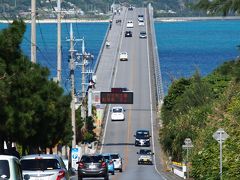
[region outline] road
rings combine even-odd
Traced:
[[[123,173],[117,172],[113,175],[109,175],[111,180],[144,180],[148,179],[153,180],[175,180],[179,178],[162,171],[159,156],[160,151],[158,139],[158,131],[156,117],[155,99],[152,79],[152,61],[149,56],[149,47],[148,38],[144,39],[140,39],[139,36],[140,31],[146,31],[148,35],[148,29],[146,28],[148,17],[147,19],[146,8],[136,8],[132,11],[124,9],[120,15],[116,15],[113,20],[113,25],[107,37],[111,44],[108,50],[105,46],[96,72],[97,78],[97,91],[110,91],[111,87],[122,87],[127,88],[134,93],[134,103],[130,105],[122,105],[126,111],[125,112],[125,121],[111,121],[110,116],[111,115],[110,110],[113,105],[109,105],[105,114],[106,119],[103,131],[102,144],[100,151],[100,153],[119,153],[123,159]],[[150,149],[155,153],[153,165],[138,165],[137,161],[138,157],[137,153],[141,147],[134,147],[134,135],[137,129],[146,129],[150,131],[152,136]],[[119,52],[128,51],[128,61],[119,61]],[[139,26],[137,18],[139,14],[143,14],[145,18],[145,26]],[[128,20],[133,20],[134,24],[134,28],[127,28],[126,25]],[[133,37],[125,37],[124,35],[126,30],[131,30],[133,34]],[[115,19],[122,19],[121,25],[115,23]],[[77,179],[76,176],[71,179]]]
[[[158,180],[165,179],[155,170],[155,166],[137,165],[137,161],[138,157],[136,153],[140,148],[134,146],[134,133],[139,129],[149,129],[152,133],[152,113],[151,98],[153,98],[151,94],[151,86],[149,81],[150,77],[148,50],[148,46],[147,39],[139,39],[139,32],[143,30],[147,32],[146,25],[146,10],[142,8],[139,8],[132,11],[127,11],[126,18],[124,25],[124,31],[129,30],[133,31],[133,37],[124,37],[124,32],[123,34],[120,43],[120,51],[128,51],[128,61],[119,61],[117,55],[117,59],[115,75],[113,79],[113,87],[125,87],[134,92],[134,105],[122,105],[126,110],[125,114],[126,118],[124,122],[118,121],[111,122],[109,110],[107,116],[106,129],[104,133],[103,141],[102,152],[116,152],[120,153],[124,160],[123,163],[124,164],[122,173],[118,173],[110,178],[112,179],[117,179],[146,180],[148,177],[152,180]],[[137,20],[138,14],[144,14],[145,18],[145,26],[138,26],[138,22]],[[129,20],[133,20],[134,24],[134,28],[126,28],[126,22]],[[152,145],[153,143],[153,139],[151,139]],[[153,145],[151,147],[154,152]]]

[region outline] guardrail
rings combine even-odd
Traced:
[[[109,32],[110,28],[110,24],[109,23],[107,31],[105,35],[104,39],[99,52],[96,62],[94,66],[93,72],[96,73],[99,63],[103,50],[105,46],[106,42]],[[110,19],[113,19],[113,15],[112,18]]]
[[[153,53],[154,62],[155,78],[155,82],[157,93],[157,97],[158,105],[161,105],[163,103],[164,95],[163,87],[162,78],[160,67],[160,63],[159,59],[157,43],[156,41],[155,30],[153,16],[153,8],[150,3],[148,6],[149,19],[151,28],[152,40]]]
[[[187,168],[185,164],[184,163],[172,162],[172,170],[174,174],[179,175],[177,176],[184,178],[182,179],[186,179],[187,178],[186,174],[187,172]]]

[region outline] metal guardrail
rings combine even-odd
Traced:
[[[153,16],[153,8],[150,3],[148,6],[149,18],[151,27],[152,41],[152,47],[154,48],[153,51],[154,60],[155,78],[155,83],[157,91],[157,95],[158,105],[161,105],[163,103],[164,95],[163,87],[162,78],[160,67],[160,63],[159,59],[157,43],[156,41],[155,30]]]
[[[109,23],[108,28],[106,33],[102,44],[100,50],[95,64],[94,67],[93,71],[94,73],[95,74],[97,70],[101,57],[103,50],[105,46],[106,41],[110,30],[110,25]],[[113,17],[112,18],[113,20]]]

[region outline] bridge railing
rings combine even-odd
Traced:
[[[94,66],[93,72],[96,73],[100,60],[101,56],[105,46],[107,38],[109,33],[110,27],[110,22],[107,29],[107,31],[103,40],[103,42],[100,49],[96,62]],[[113,15],[112,18],[110,19],[113,19]]]
[[[153,16],[153,8],[150,3],[148,6],[148,8],[149,18],[151,27],[152,41],[152,46],[154,49],[153,48],[154,63],[155,77],[155,81],[157,92],[157,97],[158,105],[161,105],[163,103],[164,95],[162,79],[161,71],[160,67],[160,63],[159,59],[157,43],[156,41],[155,30]]]

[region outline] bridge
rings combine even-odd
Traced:
[[[96,126],[99,131],[101,139],[101,144],[99,149],[100,153],[117,152],[123,157],[123,172],[111,175],[110,179],[121,179],[144,180],[149,179],[153,180],[180,179],[171,173],[166,171],[163,160],[158,138],[159,123],[159,118],[158,113],[164,98],[161,75],[154,28],[153,10],[150,4],[147,8],[134,8],[131,10],[121,6],[121,11],[114,14],[108,29],[94,70],[96,78],[96,88],[94,91],[94,96],[97,100],[95,101],[97,109],[97,119]],[[134,93],[133,104],[120,104],[125,110],[125,121],[111,121],[110,115],[113,104],[100,104],[99,99],[99,92],[110,92],[112,88],[124,88]],[[151,145],[150,147],[155,154],[153,159],[154,163],[153,166],[143,166],[137,164],[138,157],[137,153],[141,147],[135,147],[134,142],[135,141],[134,134],[138,129],[146,129],[150,131],[151,135]],[[120,61],[119,57],[120,52],[128,52],[128,61]],[[138,25],[138,15],[144,15],[144,25]],[[144,30],[147,34],[147,38],[139,38],[139,33]],[[127,21],[133,20],[133,28],[126,27]],[[132,31],[132,37],[125,37],[125,31]],[[111,46],[108,49],[105,45],[108,40]]]

